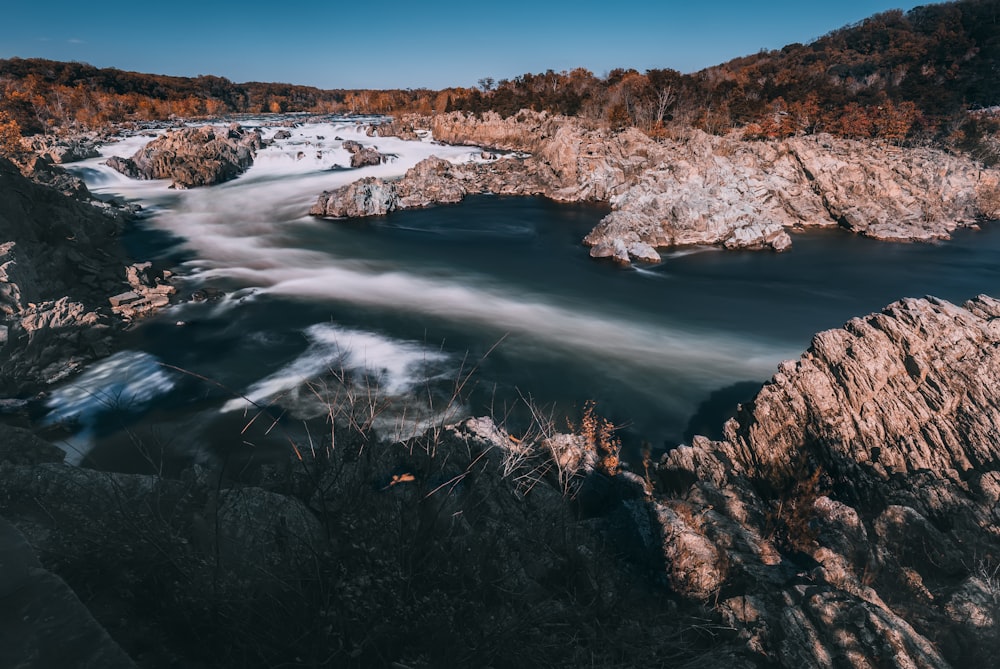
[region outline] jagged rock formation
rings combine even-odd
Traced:
[[[351,168],[357,168],[374,165],[378,165],[386,161],[389,157],[382,154],[374,147],[364,146],[358,142],[353,140],[347,140],[342,143],[342,147],[351,154]]]
[[[412,122],[405,118],[394,118],[380,124],[368,126],[365,131],[368,137],[374,137],[379,136],[386,137],[391,136],[410,141],[420,141],[421,137],[417,129]]]
[[[176,293],[176,288],[168,282],[173,273],[168,270],[153,271],[153,263],[148,262],[134,263],[125,268],[125,279],[130,290],[108,298],[113,312],[127,321],[143,316],[168,305],[170,301],[170,297]]]
[[[792,243],[787,230],[840,226],[863,235],[892,241],[947,238],[956,227],[1000,215],[1000,171],[987,169],[968,159],[928,148],[905,149],[820,135],[765,142],[745,141],[737,137],[717,137],[693,130],[673,138],[656,141],[633,129],[618,132],[588,127],[573,119],[525,111],[505,119],[491,112],[475,117],[454,113],[424,119],[409,117],[399,123],[403,128],[421,124],[431,128],[436,140],[532,153],[530,157],[509,162],[506,187],[493,192],[533,192],[564,201],[595,200],[609,202],[614,210],[584,239],[594,257],[610,257],[620,262],[660,260],[655,248],[716,243],[732,249],[788,249]],[[399,188],[415,193],[422,185],[408,174]]]
[[[406,172],[402,179],[393,182],[373,177],[365,178],[338,189],[323,192],[310,210],[311,215],[337,218],[382,215],[396,210],[429,206],[433,204],[460,202],[467,194],[486,192],[525,195],[543,192],[537,180],[525,168],[518,159],[512,158],[489,163],[454,164],[435,156],[422,161]]]
[[[22,139],[22,143],[28,150],[57,164],[70,163],[100,156],[98,146],[101,140],[96,134],[80,135],[65,137],[59,137],[51,135],[38,135]]]
[[[47,186],[29,180],[10,162],[0,157],[0,395],[30,394],[77,371],[85,362],[108,354],[118,322],[108,308],[107,297],[121,292],[127,281],[125,256],[117,241],[126,213],[102,202],[98,208],[85,199],[71,198]]]
[[[1000,648],[1000,301],[983,295],[959,306],[931,298],[904,300],[817,336],[800,360],[783,363],[774,378],[726,425],[721,442],[698,437],[667,454],[646,479],[605,465],[593,436],[533,432],[516,439],[487,418],[431,430],[408,444],[378,444],[340,430],[331,452],[265,469],[253,484],[225,485],[197,467],[178,481],[76,469],[54,462],[43,447],[34,461],[13,449],[1,449],[0,508],[44,555],[63,555],[77,539],[50,530],[54,522],[97,544],[127,574],[142,573],[144,551],[155,550],[175,568],[160,577],[185,593],[203,572],[223,581],[264,573],[273,583],[247,585],[248,590],[293,588],[299,569],[325,574],[321,555],[340,569],[346,560],[357,568],[336,571],[334,630],[344,635],[341,616],[382,615],[380,596],[396,592],[396,555],[410,547],[429,569],[417,575],[429,579],[442,568],[478,584],[482,574],[519,601],[546,602],[545,614],[561,621],[579,606],[551,600],[547,584],[569,572],[587,575],[573,584],[595,602],[613,602],[617,618],[632,615],[635,602],[615,600],[609,587],[654,593],[638,615],[696,616],[733,634],[719,636],[697,661],[704,666],[783,667],[923,667],[988,666]],[[626,564],[655,569],[669,586],[628,580]],[[672,642],[661,640],[635,667],[663,657]],[[617,548],[619,559],[600,554],[596,536]],[[373,653],[373,647],[341,648],[342,636],[332,653]],[[598,639],[598,631],[577,629],[574,638]],[[407,570],[406,583],[424,582]],[[486,540],[486,553],[471,553]]]
[[[763,660],[787,666],[876,666],[942,667],[983,664],[1000,649],[1000,536],[996,529],[1000,505],[1000,301],[982,295],[960,307],[936,299],[908,299],[815,337],[810,350],[798,361],[784,363],[775,378],[726,427],[726,439],[715,443],[701,437],[667,455],[659,469],[671,499],[656,501],[656,517],[664,538],[665,573],[678,591],[696,599],[717,598],[718,608]]]
[[[262,145],[262,137],[258,129],[247,130],[234,123],[226,129],[209,126],[174,130],[152,141],[129,158],[115,157],[109,158],[106,164],[129,177],[139,179],[171,179],[174,188],[185,188],[215,184],[235,178],[251,166],[255,155]]]

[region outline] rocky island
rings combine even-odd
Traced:
[[[173,188],[186,188],[216,184],[236,177],[252,165],[255,153],[262,145],[262,137],[259,130],[247,131],[234,122],[224,129],[208,125],[173,130],[147,144],[131,157],[124,158],[116,156],[108,159],[107,164],[127,176],[138,179],[171,179]]]
[[[540,194],[562,202],[597,201],[610,203],[613,210],[584,240],[594,258],[610,257],[621,263],[660,261],[656,249],[694,245],[720,245],[730,249],[788,249],[792,243],[788,230],[839,226],[865,236],[892,241],[944,239],[957,227],[993,218],[1000,213],[1000,173],[967,158],[928,148],[907,148],[820,135],[773,141],[747,141],[737,135],[720,137],[691,129],[674,138],[655,140],[632,128],[618,132],[585,125],[581,120],[524,110],[506,119],[491,111],[477,117],[455,113],[428,118],[410,117],[387,127],[383,132],[415,136],[413,128],[426,128],[438,142],[476,145],[519,154],[485,162],[455,165],[431,158],[395,182],[369,178],[320,196],[310,212],[314,216],[345,217],[380,215],[400,209],[456,202],[469,193]]]

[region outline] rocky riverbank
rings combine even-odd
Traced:
[[[154,304],[162,306],[173,292],[162,272],[154,271],[150,265],[132,266],[117,238],[136,208],[98,200],[92,197],[84,184],[42,156],[22,157],[19,166],[0,156],[0,355],[0,396],[28,396],[75,373],[87,362],[108,355],[123,324]],[[125,295],[115,306],[108,298]]]
[[[62,465],[57,451],[38,446],[23,432],[0,431],[0,510],[71,586],[113,593],[92,601],[95,615],[144,667],[170,660],[190,666],[243,649],[238,662],[275,663],[293,653],[357,664],[467,664],[487,657],[500,664],[542,657],[553,666],[578,666],[585,646],[590,658],[644,667],[668,657],[706,666],[769,667],[925,667],[986,666],[1000,649],[1000,440],[1000,301],[982,295],[960,306],[931,298],[904,300],[817,336],[800,360],[783,363],[774,378],[727,424],[720,442],[697,436],[639,475],[620,469],[600,428],[573,435],[555,435],[543,424],[514,436],[487,418],[435,429],[407,444],[378,443],[363,428],[335,430],[332,442],[301,449],[286,464],[227,474],[195,467],[179,480],[99,472]]]
[[[607,201],[614,210],[583,240],[593,257],[610,257],[620,262],[660,260],[656,249],[678,246],[716,244],[733,249],[788,249],[792,243],[789,231],[812,227],[842,227],[873,238],[895,241],[944,239],[956,228],[1000,215],[1000,171],[986,169],[971,159],[928,148],[905,148],[815,135],[776,141],[747,141],[735,136],[717,137],[693,129],[673,138],[654,140],[633,129],[618,131],[585,126],[575,119],[524,111],[507,119],[490,112],[478,117],[454,114],[399,119],[382,130],[415,137],[417,128],[428,128],[435,140],[528,154],[504,157],[485,165],[416,167],[397,182],[374,180],[321,194],[310,213],[319,216],[380,215],[395,209],[454,201],[469,192],[541,194],[560,201]]]

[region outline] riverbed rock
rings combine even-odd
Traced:
[[[377,124],[369,125],[365,130],[367,137],[395,137],[409,141],[420,141],[422,137],[418,127],[424,124],[424,118],[419,115],[406,115],[401,118],[392,118]],[[422,134],[430,134],[425,129]]]
[[[23,138],[22,143],[26,148],[39,155],[47,158],[57,164],[71,163],[100,156],[98,146],[99,140],[96,134],[69,136],[39,135]]]
[[[366,166],[378,165],[388,160],[388,156],[381,153],[375,147],[365,146],[354,140],[345,140],[341,146],[351,154],[351,168],[358,168]]]
[[[169,304],[171,296],[176,295],[176,288],[170,283],[171,271],[160,268],[154,269],[152,262],[148,262],[134,263],[125,267],[125,281],[130,290],[108,297],[113,312],[127,321],[149,314]]]
[[[310,215],[337,218],[349,218],[383,215],[399,208],[399,195],[395,184],[373,177],[367,177],[336,190],[323,192],[309,211]]]
[[[171,179],[174,188],[185,188],[215,184],[235,178],[251,166],[256,153],[262,147],[262,136],[258,129],[248,130],[235,123],[226,128],[204,126],[196,128],[182,128],[170,131],[146,145],[129,158],[112,157],[105,164],[130,177],[140,179]]]
[[[714,244],[730,249],[787,250],[793,242],[788,232],[809,227],[840,227],[874,238],[893,241],[924,241],[946,238],[957,228],[1000,214],[1000,171],[985,168],[971,159],[928,148],[904,148],[819,135],[769,141],[745,141],[738,135],[719,137],[691,129],[657,141],[633,129],[612,131],[575,119],[524,110],[505,119],[493,112],[473,116],[456,112],[427,118],[407,117],[408,125],[430,127],[436,140],[531,154],[509,165],[504,175],[519,187],[491,184],[490,192],[537,192],[560,201],[607,201],[613,210],[584,240],[593,257],[609,257],[621,262],[660,260],[656,249],[678,246]]]

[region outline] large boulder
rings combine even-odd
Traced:
[[[259,129],[247,130],[235,123],[224,129],[213,126],[206,126],[170,131],[146,145],[129,158],[113,157],[106,161],[107,165],[128,176],[140,179],[172,179],[172,187],[183,188],[210,185],[235,178],[251,166],[256,153],[262,147],[262,137]]]
[[[388,156],[380,153],[375,147],[365,146],[354,140],[345,140],[341,146],[351,154],[351,168],[358,168],[368,166],[379,165],[387,160]]]
[[[395,184],[373,177],[368,177],[335,190],[323,192],[308,213],[314,216],[341,218],[347,218],[383,215],[399,208],[399,195]]]

